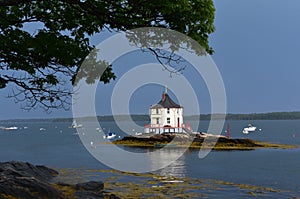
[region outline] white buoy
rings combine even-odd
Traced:
[[[93,141],[90,142],[91,148],[96,148],[96,145],[95,147]]]

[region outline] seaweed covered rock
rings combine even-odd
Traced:
[[[52,178],[58,175],[58,172],[49,168],[42,166],[35,166],[29,163],[11,161],[13,162],[8,162],[0,163],[0,198],[10,198],[8,197],[21,198],[63,198],[61,192],[53,187],[48,181]]]
[[[126,136],[120,140],[115,141],[112,143],[118,144],[122,144],[120,143],[125,142],[130,143],[128,142],[137,143],[153,144],[156,143],[168,143],[172,141],[185,141],[191,139],[191,138],[189,135],[185,134],[167,133],[163,133],[163,134],[142,135],[143,136]]]
[[[131,147],[139,147],[158,148],[165,147],[167,143],[173,142],[174,147],[189,147],[189,149],[197,149],[204,148],[216,150],[253,150],[259,148],[280,148],[284,149],[291,148],[295,148],[298,146],[294,145],[278,144],[274,143],[262,142],[254,140],[241,138],[228,138],[222,135],[217,135],[201,132],[195,132],[192,134],[171,133],[155,134],[145,134],[134,136],[127,136],[119,140],[113,141],[112,143],[117,145],[121,145]]]
[[[57,199],[72,198],[79,199],[83,198],[90,199],[97,199],[108,198],[117,199],[118,197],[112,194],[105,194],[103,188],[104,190],[104,183],[102,182],[93,181],[72,185],[64,183],[52,183],[51,180],[52,178],[57,176],[58,172],[54,170],[44,166],[36,166],[26,162],[20,162],[13,161],[9,162],[0,163],[0,199],[14,198],[23,199],[46,198]]]
[[[0,163],[0,169],[1,175],[5,175],[10,176],[10,175],[26,177],[32,177],[36,178],[40,180],[49,180],[58,175],[58,172],[54,170],[44,166],[39,165],[35,166],[29,163],[25,162],[9,161],[11,162],[6,162]]]
[[[255,143],[253,140],[249,139],[231,139],[223,138],[219,138],[217,142],[217,144],[223,144],[232,145],[248,147],[258,147],[262,145],[260,145]]]
[[[104,188],[104,184],[103,182],[93,181],[88,181],[90,182],[80,183],[76,184],[76,189],[81,190],[91,191],[95,192],[99,192],[103,190]]]

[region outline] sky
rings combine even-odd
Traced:
[[[299,53],[300,51],[300,24],[298,19],[300,18],[300,1],[294,0],[244,0],[240,1],[234,0],[228,0],[224,1],[216,1],[216,33],[211,36],[211,43],[215,48],[216,52],[213,57],[221,72],[226,86],[226,91],[228,99],[228,112],[241,113],[284,111],[300,111],[300,94],[298,88],[300,81],[299,77],[300,71]]]
[[[227,102],[227,113],[255,113],[285,111],[300,111],[300,94],[299,90],[300,80],[300,62],[299,58],[300,46],[300,41],[299,37],[300,33],[300,1],[295,0],[215,0],[216,14],[215,24],[216,28],[216,32],[210,35],[210,44],[213,48],[215,52],[212,57],[222,76],[226,90]],[[9,88],[0,91],[1,108],[0,111],[0,120],[7,119],[26,118],[71,117],[73,111],[55,110],[49,114],[39,109],[28,111],[21,109],[21,104],[15,104],[13,100],[6,97],[10,91]],[[145,86],[139,89],[133,94],[130,106],[131,113],[143,114],[147,114],[149,105],[157,103],[160,99],[161,94],[164,89],[163,86],[154,85],[150,86]],[[104,99],[107,101],[96,107],[98,115],[105,115],[110,114],[108,101],[110,100],[111,90],[115,83],[102,87],[101,94],[97,95],[96,99]],[[210,113],[210,103],[206,88],[202,83],[198,83],[205,94],[199,93],[197,95],[202,104],[201,107],[202,113]],[[91,40],[96,44],[108,36],[108,34],[102,34],[100,38],[96,37]],[[117,75],[122,73],[122,71],[116,71]],[[126,62],[119,60],[120,64]],[[172,94],[170,90],[170,94],[175,98]]]

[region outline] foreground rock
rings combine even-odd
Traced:
[[[56,190],[48,181],[59,174],[56,171],[43,166],[33,166],[32,164],[21,162],[10,162],[0,163],[0,193],[1,193],[0,197],[4,198],[8,197],[25,198],[38,198],[36,197],[45,198],[63,198],[60,191]]]
[[[72,198],[86,198],[90,199],[107,198],[119,198],[113,195],[104,195],[103,192],[104,186],[103,182],[98,182],[92,181],[84,183],[80,183],[75,185],[71,185],[63,183],[51,183],[51,179],[52,179],[58,175],[58,172],[52,169],[48,168],[44,166],[35,166],[29,163],[12,161],[10,162],[0,163],[0,199],[9,198],[20,198],[24,199],[31,198],[51,198],[55,199]]]

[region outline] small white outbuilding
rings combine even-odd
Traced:
[[[157,134],[166,133],[185,133],[191,130],[189,125],[185,125],[183,122],[183,107],[179,105],[172,100],[168,94],[166,88],[166,91],[162,94],[162,98],[157,104],[150,107],[150,124],[145,125],[145,133],[153,133]]]

